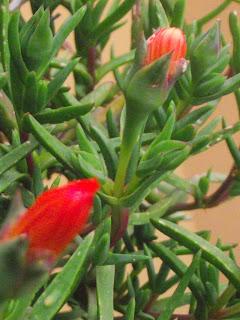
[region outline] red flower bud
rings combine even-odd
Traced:
[[[165,54],[172,53],[169,69],[169,76],[173,75],[179,62],[185,58],[187,50],[187,45],[185,36],[182,30],[178,28],[172,27],[170,28],[161,28],[156,31],[153,35],[148,38],[147,43],[147,53],[145,59],[145,65],[149,64],[165,55]]]
[[[71,182],[64,186],[54,189],[48,190],[38,197],[35,203],[12,225],[5,230],[2,236],[2,240],[8,240],[23,234],[27,236],[29,243],[28,258],[33,261],[37,256],[41,256],[45,253],[54,259],[60,254],[73,239],[84,227],[88,219],[93,203],[94,196],[100,186],[96,179],[84,179]]]

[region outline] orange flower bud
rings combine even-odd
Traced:
[[[172,27],[170,28],[161,28],[156,31],[153,35],[148,38],[147,43],[147,53],[145,59],[145,65],[149,64],[165,55],[165,54],[172,53],[169,69],[169,76],[174,75],[177,65],[181,60],[185,58],[187,50],[187,45],[185,36],[182,30],[178,28]]]
[[[84,179],[71,182],[64,186],[46,191],[38,197],[36,201],[14,224],[9,226],[2,234],[1,240],[5,241],[16,237],[20,235],[25,234],[29,242],[28,255],[29,260],[33,260],[40,256],[47,254],[51,259],[55,259],[84,227],[88,219],[93,203],[94,196],[99,188],[99,182],[95,179]]]

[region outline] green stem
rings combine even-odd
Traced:
[[[7,72],[9,72],[9,65],[10,57],[8,43],[8,33],[9,13],[9,1],[7,0],[3,0],[2,2],[1,0],[0,11],[0,18],[1,46],[0,45],[1,49],[2,60],[3,70]]]
[[[119,163],[115,179],[114,194],[117,197],[121,197],[122,193],[123,193],[127,171],[133,150],[134,146],[135,146],[139,139],[146,122],[148,116],[140,114],[140,115],[133,114],[127,110],[125,127],[124,129],[119,159]]]
[[[192,107],[193,106],[186,101],[180,101],[180,102],[177,106],[177,111],[176,109],[177,117],[178,119],[182,117],[182,115],[184,115],[189,112],[189,111]]]
[[[234,93],[236,102],[237,103],[238,115],[240,119],[240,91],[238,88]]]
[[[8,108],[4,103],[3,101],[0,101],[0,129],[6,136],[9,140],[10,142],[11,140],[12,134],[12,130],[16,128],[17,126],[16,121]]]
[[[126,192],[128,194],[129,194],[135,190],[139,184],[139,183],[141,180],[141,178],[136,175],[131,179],[131,180],[128,185]]]
[[[136,114],[131,112],[131,108],[126,108],[126,115],[125,124],[121,146],[119,160],[119,162],[115,179],[114,189],[113,193],[115,197],[119,198],[123,195],[127,172],[131,158],[132,153],[135,146],[138,142],[140,138],[147,120],[147,115],[142,113]],[[112,238],[114,238],[120,227],[122,223],[122,208],[117,205],[112,208]]]
[[[128,165],[131,155],[132,148],[128,148],[123,142],[121,149],[119,163],[115,181],[114,192],[115,196],[120,197],[122,193],[125,181],[126,174],[128,166]]]
[[[227,6],[231,4],[232,0],[226,0],[216,8],[210,12],[205,16],[201,18],[197,21],[197,24],[199,27],[200,28],[205,24],[220,14]]]

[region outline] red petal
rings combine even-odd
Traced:
[[[169,69],[169,74],[172,74],[174,72],[176,63],[180,60],[186,56],[187,46],[185,36],[182,30],[177,28],[161,28],[156,31],[147,41],[147,52],[145,60],[145,64],[147,65],[160,58],[164,55],[172,52],[172,56]]]
[[[94,195],[100,186],[96,179],[84,179],[71,182],[64,186],[54,189],[48,191],[39,196],[35,203],[23,215],[7,232],[4,236],[4,239],[8,239],[22,234],[26,234],[29,240],[29,256],[39,250],[52,252],[55,256],[60,254],[73,239],[82,229],[87,221],[93,204]]]

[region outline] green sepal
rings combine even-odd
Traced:
[[[117,166],[117,155],[108,138],[104,133],[103,131],[96,127],[92,127],[90,133],[92,137],[97,143],[102,153],[106,166],[108,170],[109,177],[113,179],[115,177]]]
[[[91,74],[89,72],[86,65],[82,63],[79,63],[75,66],[74,71],[74,75],[77,85],[80,84],[77,82],[83,83],[83,85],[90,86],[90,87],[93,86],[93,78]]]
[[[111,217],[109,217],[105,219],[101,221],[101,222],[98,226],[95,232],[94,243],[96,244],[100,241],[101,237],[105,234],[110,234],[111,232]]]
[[[206,80],[205,78],[200,81],[202,82],[198,84],[194,91],[194,95],[198,97],[199,96],[200,97],[210,95],[215,93],[216,91],[221,90],[221,88],[223,85],[226,79],[227,78],[223,75],[216,73],[211,73],[211,74]]]
[[[162,153],[166,153],[172,151],[184,148],[185,144],[183,142],[175,140],[169,140],[159,141],[158,136],[156,141],[155,139],[152,144],[149,147],[147,151],[143,157],[143,160],[152,158],[153,157],[158,154]]]
[[[134,225],[143,225],[150,222],[150,219],[157,219],[164,216],[167,212],[169,208],[170,208],[175,204],[182,200],[183,194],[182,192],[173,192],[170,197],[166,197],[148,209],[147,211],[143,212],[135,212],[130,215],[129,224]],[[167,217],[170,219],[171,215]]]
[[[109,253],[109,254],[105,262],[103,263],[106,265],[110,265],[127,264],[131,263],[130,264],[144,261],[149,260],[149,257],[145,255],[139,254],[123,254],[113,253]]]
[[[28,112],[32,114],[34,114],[39,110],[37,110],[38,90],[38,83],[37,79],[36,74],[35,72],[29,72],[27,76],[24,88],[23,100],[22,105],[23,113]]]
[[[210,182],[209,179],[209,175],[208,175],[201,177],[199,181],[199,184],[198,185],[201,191],[202,195],[206,195],[209,189]]]
[[[207,281],[205,284],[206,294],[207,301],[209,306],[213,306],[215,305],[217,300],[218,294],[215,287],[214,286],[211,282]]]
[[[124,317],[124,320],[134,320],[135,318],[135,305],[136,305],[134,297],[133,299],[132,297],[129,303],[128,303]]]
[[[90,103],[94,105],[94,107],[96,107],[100,106],[106,101],[110,94],[112,89],[113,89],[113,83],[111,82],[106,82],[100,85],[88,94],[82,98],[80,102],[83,103]]]
[[[176,289],[169,300],[168,301],[164,310],[161,315],[162,320],[170,320],[174,310],[181,305],[181,301],[185,291],[194,275],[195,272],[199,265],[201,255],[201,251],[199,251],[194,257],[190,265],[180,281],[177,288]]]
[[[38,112],[42,111],[45,107],[47,104],[48,89],[48,85],[46,80],[39,80],[38,83],[38,91],[37,104],[37,108]]]
[[[113,319],[113,313],[114,309],[113,305],[114,287],[115,265],[110,265],[108,266],[97,266],[96,269],[96,278],[97,292],[98,308],[99,316],[99,320]]]
[[[6,299],[13,298],[28,292],[35,286],[36,281],[39,281],[40,279],[46,271],[46,265],[41,261],[31,264],[27,264],[26,258],[26,254],[28,246],[27,239],[23,236],[17,238],[12,240],[4,241],[0,246],[0,272],[1,282],[0,293],[1,301],[4,301]]]
[[[97,154],[97,152],[95,148],[89,139],[86,135],[81,125],[79,124],[77,124],[76,129],[76,135],[78,143],[80,150],[90,153],[96,156]]]
[[[102,235],[98,242],[97,244],[96,242],[93,258],[93,265],[104,265],[104,264],[107,259],[109,253],[110,243],[110,234],[105,233],[105,234]]]
[[[238,89],[240,82],[240,74],[237,74],[226,80],[219,90],[212,94],[201,97],[193,97],[192,102],[195,105],[199,105],[206,102],[212,101],[218,99],[223,96],[229,94],[234,91]]]
[[[219,23],[216,23],[208,32],[197,37],[191,47],[190,52],[191,69],[194,83],[195,82],[199,81],[203,74],[208,68],[215,64],[220,52],[220,30]]]
[[[73,0],[71,3],[71,8],[73,12],[75,12],[80,8],[81,8],[84,2],[83,0]]]
[[[19,73],[20,74],[18,70],[15,66],[13,62],[14,61],[10,61],[10,79],[12,95],[12,100],[14,109],[16,116],[16,118],[21,115],[22,109],[23,94],[24,90],[24,85],[22,81],[19,77]]]
[[[229,63],[230,62],[230,58],[229,45],[225,45],[221,50],[219,53],[217,60],[203,72],[202,76],[203,78],[208,76],[212,73],[223,73],[225,69]]]
[[[199,268],[198,272],[201,279],[204,284],[208,281],[208,264],[206,260],[202,259],[200,261]]]
[[[132,113],[145,115],[145,117],[153,111],[159,108],[163,103],[167,97],[169,89],[166,84],[166,78],[169,66],[170,60],[171,55],[166,55],[161,58],[146,66],[138,70],[131,78],[127,86],[125,94],[127,103],[127,107],[131,110]],[[148,102],[146,105],[146,100]],[[141,92],[141,95],[138,93]]]
[[[62,86],[64,82],[77,64],[78,63],[78,59],[74,59],[64,68],[58,72],[54,78],[48,85],[48,92],[47,103],[49,103],[55,96],[58,92]]]
[[[151,243],[152,244],[149,244],[150,248],[157,254],[157,256],[161,258],[163,262],[167,264],[179,277],[182,277],[187,270],[187,266],[172,252],[172,250],[163,245],[159,243],[160,244]],[[201,281],[197,275],[194,275],[190,281],[189,286],[192,292],[195,297],[200,303],[204,303],[205,297],[205,289],[202,282]]]
[[[172,109],[172,111],[169,117],[165,123],[163,128],[156,138],[154,140],[151,145],[151,147],[152,147],[160,142],[165,140],[169,140],[171,137],[173,133],[175,126],[176,116],[174,111]]]
[[[134,298],[133,297],[135,298],[135,290],[133,282],[131,277],[130,274],[127,278],[127,282],[128,294],[130,298]]]
[[[54,37],[52,53],[52,57],[54,57],[57,53],[61,47],[63,43],[68,36],[79,24],[83,18],[86,12],[86,6],[82,6],[77,10],[76,10],[74,14],[67,19],[58,31],[56,35]]]
[[[174,4],[173,16],[171,24],[173,26],[182,29],[184,25],[184,17],[186,4],[186,0],[176,0],[175,5]]]
[[[43,124],[48,123],[53,124],[62,123],[62,122],[77,118],[77,117],[82,116],[88,113],[93,107],[93,105],[89,103],[90,104],[83,104],[79,102],[79,106],[69,106],[63,107],[56,109],[52,109],[48,108],[41,112],[36,114],[35,117],[39,122]]]
[[[133,6],[135,2],[135,0],[128,0],[130,1],[125,1],[118,6],[101,22],[94,28],[93,29],[90,34],[89,37],[91,39],[97,40],[107,33],[109,29],[125,15]]]
[[[52,31],[50,25],[50,15],[49,10],[45,10],[42,14],[39,20],[35,26],[33,32],[28,39],[24,47],[22,47],[24,60],[30,70],[38,71],[39,67],[48,59],[50,59],[53,45],[53,36]]]
[[[96,5],[92,11],[92,20],[98,22],[99,22],[100,19],[103,13],[108,1],[106,0],[99,0],[96,4]]]
[[[219,271],[214,265],[210,264],[209,263],[208,270],[208,281],[214,286],[217,293],[218,295],[219,291],[219,276],[220,272]],[[224,245],[220,247],[220,249],[224,250]],[[217,243],[216,245],[218,245]]]
[[[187,126],[181,129],[176,132],[175,131],[174,137],[175,139],[186,142],[188,141],[192,141],[196,135],[197,131],[197,129],[192,125],[187,125]]]
[[[11,140],[12,132],[16,127],[17,126],[16,122],[16,118],[14,117],[13,116],[10,108],[1,100],[0,103],[0,128],[1,130],[6,136],[9,140],[9,141]]]
[[[207,118],[214,112],[215,108],[215,106],[213,106],[210,104],[209,104],[191,112],[186,115],[176,122],[176,124],[174,128],[174,132],[173,137],[175,137],[176,132],[181,129],[184,129],[186,126],[191,124],[197,126],[201,125],[203,121],[203,119]]]
[[[240,123],[237,122],[236,124],[232,126],[228,126],[228,127],[222,130],[215,132],[206,133],[199,135],[196,136],[192,142],[192,149],[191,153],[193,154],[198,153],[202,150],[207,148],[209,146],[213,146],[213,145],[222,141],[227,137],[239,131],[240,129]]]
[[[39,157],[40,156],[36,153],[38,152],[33,152],[32,154],[34,166],[33,164],[33,188],[35,197],[36,197],[41,194],[44,190],[43,178],[41,168]]]
[[[135,296],[136,302],[136,312],[137,314],[144,310],[144,309],[148,302],[150,298],[151,294],[151,290],[147,288],[148,289],[142,289],[136,290],[136,298]]]
[[[97,153],[97,155],[81,150],[80,149],[79,153],[84,160],[89,163],[93,167],[97,170],[106,173],[106,168],[104,167],[104,163],[103,161]]]
[[[159,182],[163,179],[166,174],[161,171],[155,171],[153,174],[147,177],[141,181],[137,187],[132,190],[127,189],[127,195],[122,197],[120,200],[120,204],[124,207],[133,207],[137,208],[138,206],[141,202]],[[110,197],[109,201],[115,202],[115,198]]]
[[[48,320],[52,319],[63,305],[68,298],[74,291],[74,290],[79,284],[82,279],[84,274],[89,266],[89,261],[90,251],[93,239],[93,235],[91,234],[82,241],[77,249],[67,262],[61,271],[59,272],[45,289],[44,291],[38,298],[33,305],[29,316],[29,320],[33,320],[37,319],[42,320]]]
[[[53,181],[49,188],[49,189],[53,189],[59,187],[61,182],[61,177],[59,174]]]
[[[138,167],[137,171],[137,175],[141,177],[147,175],[153,171],[156,170],[160,170],[162,165],[164,165],[165,160],[164,159],[166,156],[168,160],[171,153],[177,150],[180,150],[185,148],[185,144],[179,141],[169,140],[164,140],[166,141],[159,142],[159,144],[158,145],[154,145],[154,147],[150,148],[143,157]]]
[[[104,219],[106,210],[104,209],[107,208],[102,206],[102,202],[99,196],[97,194],[94,199],[94,206],[92,215],[91,220],[94,225],[99,225],[103,219]]]
[[[10,17],[9,6],[8,0],[3,0],[0,9],[0,35],[1,39],[0,46],[1,56],[1,60],[3,67],[4,72],[9,72],[10,55],[9,51],[8,36],[8,29]]]
[[[8,37],[9,43],[9,48],[12,61],[11,63],[18,71],[19,82],[24,82],[28,73],[28,70],[26,66],[26,62],[24,60],[22,55],[21,48],[19,32],[19,27],[20,13],[18,12],[14,12],[10,20],[8,33],[9,39]]]
[[[8,80],[7,75],[5,72],[3,74],[1,71],[0,76],[0,89],[3,89],[7,83]]]
[[[99,179],[102,184],[104,184],[107,182],[107,178],[102,171],[97,170],[89,161],[85,160],[85,158],[80,154],[79,154],[77,159],[72,161],[74,166],[76,169],[78,171],[85,177],[89,178],[96,177]]]
[[[10,168],[14,167],[17,163],[23,159],[38,146],[38,143],[35,141],[31,142],[26,142],[20,145],[13,149],[9,152],[0,158],[0,175],[4,173],[10,169]]]
[[[96,71],[96,77],[97,81],[100,81],[108,72],[113,71],[119,67],[128,63],[132,62],[134,59],[135,54],[134,50],[133,50],[128,53],[118,57],[112,57],[111,61],[99,67]]]
[[[236,288],[240,288],[240,268],[227,256],[219,249],[202,238],[171,222],[161,219],[157,221],[152,221],[152,222],[156,228],[165,234],[176,240],[181,244],[185,245],[188,248],[195,252],[202,249],[202,254],[204,258],[215,266],[223,272],[226,276],[233,284]]]
[[[170,268],[168,264],[163,261],[159,269],[159,271],[157,275],[156,276],[156,289],[155,287],[156,292],[160,292],[161,291],[161,287],[164,282],[166,282],[167,279],[170,272]]]
[[[36,199],[36,198],[33,192],[26,188],[27,187],[22,186],[21,191],[21,195],[23,204],[25,208],[30,208],[34,203]]]
[[[229,18],[229,22],[230,30],[232,35],[233,43],[233,51],[232,62],[234,69],[235,72],[239,73],[240,71],[240,61],[239,57],[240,43],[240,27],[238,19],[238,16],[236,11],[234,11],[230,13]]]
[[[169,152],[169,153],[165,155],[159,169],[164,172],[168,170],[172,170],[178,167],[181,163],[187,159],[190,154],[191,150],[192,149],[188,146],[185,146],[182,150]]]
[[[156,170],[160,167],[163,160],[163,155],[161,154],[157,154],[155,155],[149,159],[145,160],[142,160],[139,164],[136,172],[137,176],[142,178],[145,176],[147,176],[155,170]]]
[[[20,31],[20,40],[22,48],[25,48],[27,45],[29,40],[33,33],[41,18],[44,13],[44,9],[42,5],[34,14],[22,27]]]
[[[119,129],[118,129],[116,121],[115,121],[113,113],[111,109],[110,108],[107,112],[106,117],[108,133],[110,138],[114,138],[119,136]]]
[[[73,160],[74,156],[73,152],[54,136],[49,133],[46,128],[45,128],[35,119],[29,114],[26,114],[23,118],[22,124],[25,130],[32,133],[38,141],[40,141],[43,146],[60,162],[65,166],[69,168],[72,171],[76,172],[73,167]]]
[[[76,27],[79,24],[83,17],[86,11],[86,7],[82,6],[80,9],[75,12],[73,16],[69,17],[66,21],[61,27],[56,34],[53,39],[52,46],[52,48],[50,56],[46,55],[46,59],[42,61],[41,65],[38,69],[38,73],[39,77],[43,75],[45,72],[49,64],[51,59],[57,54],[62,45],[64,41],[68,36]]]
[[[20,182],[29,184],[29,177],[27,174],[19,172],[18,171],[14,169],[11,169],[1,175],[0,188],[0,193],[2,193],[8,190],[8,188],[9,188],[13,187],[16,183]]]
[[[126,179],[126,183],[129,183],[134,176],[135,176],[139,162],[141,151],[141,140],[139,140],[136,144],[133,149],[129,163],[127,170]]]
[[[149,260],[146,261],[146,265],[148,276],[149,281],[149,285],[152,291],[155,291],[156,281],[156,275],[154,266],[152,257],[151,252],[145,242],[144,245],[144,251],[145,255],[149,257]]]
[[[167,15],[171,17],[173,13],[174,5],[174,3],[168,0],[163,0],[161,1],[165,11],[167,14]]]
[[[169,27],[169,24],[167,16],[165,11],[161,2],[156,0],[150,0],[149,3],[149,18],[150,30],[152,34],[152,31],[158,29],[158,28]]]
[[[197,137],[208,136],[206,135],[210,134],[215,131],[215,129],[222,121],[222,116],[218,116],[211,121],[204,127],[200,130],[198,132]]]

